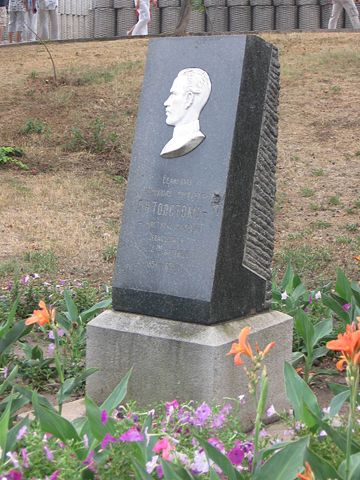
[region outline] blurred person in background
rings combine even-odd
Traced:
[[[38,18],[37,35],[43,40],[58,40],[59,35],[58,20],[58,0],[37,0]],[[49,26],[50,28],[50,35],[49,32]]]
[[[9,0],[8,4],[9,20],[8,29],[8,33],[9,43],[13,42],[14,32],[16,35],[14,40],[18,43],[22,41],[22,33],[24,29],[24,24],[25,14],[27,7],[27,0]]]
[[[359,12],[355,4],[354,0],[333,0],[333,4],[332,11],[329,21],[328,25],[328,29],[336,29],[338,21],[343,9],[345,9],[348,15],[352,25],[353,29],[360,29]]]
[[[4,40],[4,36],[5,28],[7,24],[7,10],[8,0],[0,0],[0,42],[1,44]]]
[[[144,35],[148,35],[148,24],[151,20],[150,11],[150,1],[156,8],[157,4],[157,0],[135,0],[135,7],[138,17],[138,22],[126,33],[130,36]]]
[[[37,21],[37,15],[36,0],[28,0],[27,10],[25,13],[25,24],[24,37],[24,41],[35,41],[36,39]]]

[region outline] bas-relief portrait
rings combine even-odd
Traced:
[[[164,103],[166,115],[166,123],[170,126],[174,126],[173,137],[169,140],[160,153],[161,157],[166,158],[174,158],[182,156],[192,151],[205,139],[205,135],[200,129],[199,117],[202,110],[208,101],[211,91],[211,82],[207,72],[199,68],[187,68],[179,72],[172,85],[170,91],[170,95]]]

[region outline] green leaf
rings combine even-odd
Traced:
[[[323,295],[322,300],[323,298],[323,304],[331,309],[340,319],[346,323],[349,323],[349,317],[348,313],[344,311],[341,304],[332,297],[327,295]]]
[[[116,387],[106,400],[101,404],[101,410],[105,409],[110,416],[112,412],[116,407],[118,407],[126,395],[128,382],[132,372],[132,368],[131,368]]]
[[[81,313],[80,316],[82,322],[86,322],[90,317],[94,315],[99,311],[107,308],[111,306],[112,301],[111,299],[107,299],[97,303],[93,306],[87,310]]]
[[[39,422],[43,432],[47,432],[53,434],[57,438],[61,439],[65,444],[70,440],[74,440],[79,441],[80,439],[75,429],[71,423],[53,410],[41,405],[37,394],[33,391],[32,402],[33,406],[35,415]]]
[[[67,379],[65,381],[58,392],[57,396],[58,402],[62,404],[67,397],[79,386],[80,386],[85,379],[89,376],[94,373],[99,369],[96,368],[90,368],[85,370],[75,377]]]
[[[330,403],[330,409],[329,416],[332,417],[336,415],[340,410],[343,405],[348,399],[350,396],[350,391],[346,390],[333,397]]]
[[[285,380],[285,384],[287,396],[294,409],[295,418],[304,423],[310,428],[316,427],[316,422],[312,416],[308,414],[307,410],[304,407],[304,402],[311,407],[318,416],[321,417],[321,411],[315,395],[309,387],[289,363],[285,362],[284,370]]]
[[[216,472],[212,467],[210,470],[210,480],[221,480],[219,476],[218,476]]]
[[[314,333],[314,328],[311,322],[306,314],[303,310],[298,310],[294,316],[296,332],[297,331],[304,341],[305,347],[308,354],[312,356]]]
[[[30,402],[32,401],[33,396],[33,392],[31,389],[18,385],[14,385],[14,389],[23,396]],[[46,397],[43,396],[39,394],[37,394],[37,399],[40,405],[41,405],[55,412],[55,408],[53,406]]]
[[[71,293],[67,288],[64,292],[64,297],[67,309],[68,318],[73,322],[78,322],[79,316],[78,310],[76,305],[72,297]]]
[[[193,435],[198,441],[200,445],[205,451],[207,456],[217,464],[220,468],[225,476],[226,476],[228,480],[234,480],[241,479],[244,477],[238,473],[227,457],[220,452],[220,451],[197,435]]]
[[[349,474],[347,478],[347,480],[358,480],[360,477],[360,452],[359,452],[350,456],[350,469]],[[345,459],[341,464],[339,468],[339,473],[345,478],[346,463]]]
[[[17,441],[16,437],[17,437],[18,433],[22,427],[26,426],[29,427],[30,423],[29,419],[30,418],[26,417],[25,418],[14,426],[14,427],[9,430],[6,445],[5,451],[8,452],[14,450],[14,447]]]
[[[313,350],[313,352],[312,359],[314,360],[318,358],[320,358],[327,355],[328,349],[325,347],[319,347]]]
[[[294,366],[304,357],[304,353],[297,351],[299,352],[292,352],[291,364]]]
[[[109,430],[109,425],[103,425],[101,421],[101,410],[90,397],[85,396],[85,400],[86,414],[89,424],[90,429],[94,437],[99,441],[103,440],[106,434]]]
[[[332,427],[325,421],[324,421],[309,408],[309,406],[304,407],[308,410],[309,415],[313,415],[312,416],[317,424],[319,429],[325,430],[325,431],[332,439],[337,446],[345,453],[347,446],[347,441],[346,436],[341,433],[337,430]],[[354,454],[360,450],[360,445],[352,439],[351,450]]]
[[[341,392],[345,391],[349,391],[349,387],[348,386],[336,383],[329,383],[327,384],[332,393],[335,395],[339,394]]]
[[[349,281],[346,277],[343,271],[339,269],[337,272],[337,276],[336,281],[335,290],[342,299],[346,300],[346,303],[351,303],[351,298],[352,294],[351,285]]]
[[[184,468],[178,465],[165,461],[161,458],[161,463],[163,468],[164,476],[165,480],[193,480],[194,478],[191,474],[187,472]]]
[[[2,458],[4,461],[6,452],[7,452],[6,447],[8,436],[9,424],[10,420],[11,404],[11,397],[5,409],[0,418],[0,447],[2,454]]]
[[[23,320],[15,323],[7,333],[1,338],[0,343],[0,356],[4,354],[8,348],[23,336],[30,332],[32,328],[31,326],[29,327],[26,326]]]
[[[10,310],[7,316],[7,319],[4,325],[0,327],[0,339],[2,339],[9,330],[11,326],[15,321],[15,319],[17,308],[19,302],[19,298],[18,296],[12,305]]]
[[[293,292],[292,291],[291,298],[295,301],[296,301],[303,296],[307,292],[305,286],[301,283],[298,285],[297,285]]]
[[[333,324],[332,319],[326,319],[322,321],[321,321],[314,325],[314,329],[313,346],[314,346],[323,338],[332,333],[333,329]]]
[[[17,375],[18,371],[18,366],[15,366],[8,375],[4,381],[0,386],[0,397],[6,389],[10,386]]]
[[[303,468],[304,464],[305,453],[309,443],[310,437],[306,436],[307,437],[302,437],[298,440],[289,444],[269,458],[260,468],[258,468],[253,477],[253,480],[275,480],[294,479]]]
[[[140,464],[136,458],[132,457],[131,458],[131,462],[133,466],[136,477],[137,480],[152,480],[152,476],[148,474],[145,468]]]
[[[290,263],[289,263],[285,272],[284,276],[282,280],[281,285],[282,290],[284,290],[288,289],[287,291],[288,294],[289,292],[288,290],[292,290],[293,280],[294,276],[294,272],[293,271]]]
[[[316,480],[327,480],[331,479],[336,480],[343,480],[339,476],[338,472],[334,468],[331,464],[327,462],[324,458],[320,457],[308,448],[305,455],[305,460],[310,464],[313,471],[315,475]]]

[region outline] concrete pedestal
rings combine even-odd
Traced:
[[[97,367],[99,371],[87,378],[87,394],[97,402],[102,402],[111,392],[128,370],[133,366],[133,371],[129,384],[127,399],[136,400],[139,406],[152,408],[159,403],[176,399],[181,403],[189,400],[223,403],[224,397],[236,398],[241,394],[247,395],[247,378],[242,368],[233,365],[233,356],[226,356],[233,342],[237,340],[240,330],[248,324],[252,329],[249,341],[253,347],[257,341],[261,349],[272,340],[276,341],[276,345],[266,358],[269,380],[268,405],[273,404],[278,412],[287,407],[283,375],[284,361],[291,361],[293,318],[276,311],[268,312],[211,326],[200,325],[122,312],[105,311],[90,322],[87,328],[87,367]],[[250,427],[253,416],[252,401],[248,401],[243,410],[242,420],[244,428]]]

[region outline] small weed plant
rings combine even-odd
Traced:
[[[29,169],[28,165],[18,159],[24,156],[24,152],[21,148],[8,146],[0,146],[0,166],[3,165],[15,166],[23,170],[27,170]]]

